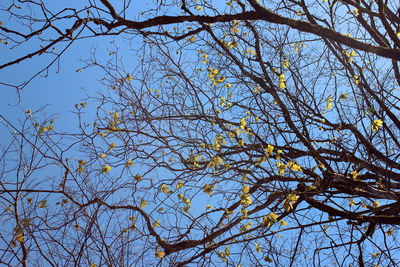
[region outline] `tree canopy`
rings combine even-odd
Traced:
[[[1,144],[0,183],[1,224],[0,231],[0,263],[9,265],[38,266],[46,265],[113,266],[262,266],[323,265],[400,266],[399,241],[395,234],[400,224],[400,124],[399,113],[400,5],[398,1],[368,0],[303,0],[153,1],[143,4],[132,1],[86,0],[60,7],[49,1],[18,0],[2,2],[0,31],[1,43],[19,52],[0,62],[0,70],[42,57],[42,67],[24,81],[0,85],[14,88],[23,104],[24,91],[32,80],[45,73],[51,75],[63,66],[58,64],[67,50],[80,42],[110,38],[129,41],[131,54],[120,52],[118,41],[110,52],[75,55],[84,58],[80,72],[95,68],[100,87],[75,106],[73,117],[79,126],[74,130],[64,130],[55,116],[47,116],[43,110],[26,110],[24,119],[17,123],[0,114],[2,129],[10,132],[9,142]],[[85,115],[89,109],[95,114],[92,119]]]

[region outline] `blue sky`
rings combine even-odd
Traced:
[[[0,85],[1,94],[0,103],[0,113],[17,126],[26,116],[24,111],[29,108],[33,111],[47,105],[44,113],[37,113],[38,121],[48,116],[55,117],[55,130],[78,131],[76,117],[71,116],[75,109],[74,105],[83,101],[88,95],[92,96],[105,89],[98,81],[101,77],[101,72],[95,68],[86,69],[81,72],[76,71],[86,64],[80,60],[89,59],[91,49],[96,48],[100,60],[108,60],[107,48],[112,48],[113,37],[103,37],[99,38],[80,40],[72,44],[63,55],[60,61],[55,63],[49,70],[48,75],[37,77],[30,82],[21,92],[21,104],[15,89],[4,85]],[[27,80],[39,70],[51,62],[53,58],[47,55],[42,55],[28,60],[0,71],[0,81],[4,83],[19,84]],[[0,65],[4,63],[32,51],[40,45],[37,40],[10,50],[10,45],[0,44]],[[121,53],[131,60],[136,58],[131,50],[128,54],[129,45],[128,41],[116,36]],[[93,122],[94,113],[98,104],[89,102],[86,110],[88,123]],[[6,145],[8,133],[4,127],[0,126],[0,146]],[[11,21],[0,11],[0,20],[7,26],[13,27],[15,22]],[[206,201],[198,201],[197,205],[193,202],[193,208],[205,209]],[[57,8],[63,8],[63,1],[48,1]],[[57,51],[61,51],[66,43],[57,47]],[[7,4],[2,3],[0,8],[7,8]],[[73,6],[80,1],[74,1]],[[124,63],[129,62],[125,59]]]
[[[45,54],[28,59],[20,63],[8,67],[0,71],[0,84],[1,95],[0,102],[0,113],[11,121],[15,122],[25,117],[24,111],[29,108],[34,111],[47,105],[44,113],[48,116],[59,115],[55,122],[64,129],[73,129],[75,125],[70,116],[70,112],[74,110],[74,105],[81,102],[88,96],[99,90],[103,90],[98,81],[101,74],[97,68],[88,68],[81,72],[76,71],[86,64],[81,61],[89,58],[91,49],[97,49],[97,55],[100,60],[105,60],[108,54],[107,48],[112,49],[111,41],[116,41],[120,50],[129,49],[129,41],[111,37],[97,37],[92,39],[76,40],[63,54],[60,60],[55,62],[48,70],[44,71],[21,90],[19,95],[14,87],[7,86],[3,84],[19,85],[31,79],[37,72],[45,67],[55,59],[54,55]],[[7,44],[0,43],[0,65],[16,59],[38,49],[42,43],[33,38],[27,42],[15,47],[11,41]],[[6,12],[0,12],[0,19],[5,27],[13,29],[20,29],[20,23],[8,17]],[[68,6],[62,1],[50,1],[45,4],[55,10],[60,10]],[[56,47],[56,52],[62,51],[68,43],[62,43]],[[0,9],[7,9],[11,3],[0,3]],[[88,105],[86,112],[91,113],[96,107]],[[0,128],[1,137],[6,134],[5,130]],[[74,1],[73,6],[78,6],[80,1]],[[26,33],[27,28],[20,31]],[[65,1],[72,5],[70,1]],[[5,41],[4,36],[0,36]]]
[[[21,91],[21,103],[18,105],[19,97],[15,89],[16,88],[0,85],[3,96],[1,99],[1,108],[0,113],[4,115],[12,121],[15,121],[24,117],[24,111],[29,108],[34,111],[44,106],[48,105],[45,113],[48,115],[59,114],[63,126],[73,127],[72,121],[66,118],[68,112],[74,110],[74,103],[80,103],[86,96],[85,91],[90,91],[98,87],[96,70],[90,69],[83,72],[75,72],[83,63],[78,59],[88,57],[92,42],[96,47],[96,40],[85,40],[74,43],[66,52],[61,59],[59,71],[57,73],[57,65],[50,68],[47,77],[41,76],[34,79]],[[42,68],[51,59],[47,56],[30,59],[17,65],[5,69],[0,72],[0,81],[13,84],[18,84],[27,80],[33,75],[35,70]],[[3,44],[0,54],[8,52],[8,58],[15,58],[17,54],[9,53]]]

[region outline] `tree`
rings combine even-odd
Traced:
[[[397,266],[399,241],[394,234],[400,223],[399,100],[400,19],[397,11],[400,7],[395,1],[301,1],[287,0],[265,1],[157,1],[142,10],[130,2],[87,1],[86,6],[52,10],[45,2],[15,1],[5,12],[11,19],[21,23],[23,31],[5,23],[0,28],[3,41],[15,46],[23,46],[41,40],[42,48],[0,65],[6,68],[34,57],[52,58],[43,70],[48,72],[70,45],[83,39],[110,36],[130,38],[140,59],[134,67],[127,56],[121,57],[116,46],[107,60],[93,52],[82,69],[99,68],[103,90],[87,99],[98,104],[95,122],[85,121],[86,101],[75,106],[80,127],[74,134],[54,130],[52,118],[39,120],[38,112],[27,110],[25,121],[19,126],[1,116],[3,125],[14,132],[11,144],[3,147],[1,181],[2,222],[0,262],[11,265],[60,264],[125,266],[156,265],[184,266],[194,264],[205,266],[235,265],[250,266],[269,265],[278,266],[307,265],[365,265]],[[14,87],[23,97],[24,83]]]

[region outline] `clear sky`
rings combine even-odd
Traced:
[[[24,111],[29,108],[34,111],[46,105],[45,114],[49,116],[59,115],[55,122],[64,129],[73,129],[75,125],[70,116],[70,111],[74,111],[74,105],[81,102],[89,95],[93,96],[96,91],[103,90],[98,82],[101,74],[97,68],[89,68],[77,73],[77,70],[86,64],[81,61],[90,59],[90,51],[96,48],[99,61],[106,60],[108,54],[107,50],[115,47],[110,43],[115,40],[120,50],[129,49],[129,44],[127,40],[111,37],[98,37],[74,41],[63,54],[59,61],[55,61],[53,65],[34,79],[18,93],[14,87],[7,86],[6,84],[19,85],[31,79],[38,71],[43,69],[55,59],[54,55],[45,55],[37,56],[1,70],[0,75],[0,113],[11,121],[15,122],[20,119],[25,117]],[[16,47],[10,42],[5,45],[4,36],[0,36],[3,40],[0,44],[0,65],[37,50],[43,44],[35,39]],[[0,12],[0,19],[4,26],[14,29],[19,29],[20,23],[8,17],[6,12]],[[55,10],[60,10],[66,7],[65,1],[49,1],[45,3]],[[61,51],[70,43],[66,43],[56,46],[56,53]],[[9,1],[0,3],[0,9],[7,9],[10,5]],[[95,110],[95,106],[90,107],[90,103],[85,111],[92,114]],[[1,127],[0,133],[3,137],[6,133]],[[72,1],[74,6],[79,5],[78,1]],[[136,6],[140,11],[140,3]],[[22,33],[28,33],[23,28]]]
[[[99,82],[102,74],[98,68],[89,68],[82,71],[76,71],[86,65],[82,60],[89,59],[91,50],[97,49],[96,55],[100,61],[106,61],[110,58],[108,50],[114,48],[113,40],[119,48],[122,55],[130,60],[124,60],[125,68],[130,70],[129,62],[137,61],[137,56],[130,49],[129,45],[135,46],[135,43],[119,37],[98,37],[91,39],[79,40],[71,44],[59,60],[33,80],[19,92],[13,87],[6,84],[19,85],[29,80],[39,71],[55,60],[53,55],[44,55],[35,57],[4,69],[0,70],[0,114],[6,118],[17,127],[26,117],[25,110],[31,109],[32,113],[45,106],[45,110],[33,115],[40,121],[45,118],[51,117],[55,118],[54,128],[58,131],[65,131],[69,132],[78,131],[76,118],[73,114],[75,109],[74,105],[83,102],[87,96],[95,96],[97,91],[105,91],[104,85]],[[38,40],[33,40],[19,46],[14,46],[10,43],[5,45],[4,40],[0,45],[0,65],[18,58],[39,48],[41,44]],[[93,122],[98,103],[87,101],[86,120],[89,123]],[[9,131],[0,124],[0,148],[6,146],[10,139]],[[56,9],[63,9],[65,2],[75,6],[80,4],[79,0],[65,1],[53,1],[45,1]],[[198,197],[191,207],[203,211],[208,201],[208,196]],[[0,21],[11,28],[19,28],[15,21],[9,19],[5,12],[0,12]],[[11,1],[0,3],[0,10],[7,9]],[[68,43],[64,43],[56,47],[56,51],[62,51]],[[140,12],[140,4],[145,5],[144,1],[135,6],[135,12]]]
[[[1,85],[1,114],[13,121],[25,116],[24,111],[29,108],[34,111],[46,105],[46,115],[59,114],[60,118],[55,121],[61,121],[63,127],[69,126],[73,126],[72,121],[66,118],[68,112],[74,110],[74,103],[80,103],[86,96],[85,91],[92,91],[98,89],[98,76],[95,69],[89,69],[82,72],[75,71],[84,64],[78,59],[88,57],[92,46],[99,46],[98,40],[82,40],[75,43],[68,49],[59,62],[52,66],[45,77],[46,72],[33,80],[20,92],[21,102],[19,104],[19,96],[15,88],[3,85]],[[42,68],[52,59],[48,56],[32,58],[17,65],[5,69],[0,72],[0,81],[11,84],[19,84],[30,79],[38,69]],[[18,57],[19,53],[15,53],[9,49],[9,46],[1,45],[0,55],[7,55],[1,58],[2,63],[8,59]]]

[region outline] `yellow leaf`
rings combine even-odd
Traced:
[[[242,207],[240,211],[242,214],[243,215],[239,218],[243,219],[247,219],[248,217],[248,213],[247,209],[246,209]]]
[[[140,203],[140,207],[143,208],[147,205],[147,201],[144,199],[142,199]]]
[[[186,205],[188,207],[192,206],[191,205],[191,202],[189,198],[185,197],[184,196],[183,201]]]
[[[276,163],[278,170],[278,175],[280,175],[284,173],[287,166],[287,165],[282,163],[279,161],[276,162]]]
[[[243,193],[242,195],[241,193],[241,205],[245,207],[246,207],[252,204],[252,201],[250,195],[248,194]]]
[[[48,128],[44,126],[42,126],[39,131],[39,135],[48,130]]]
[[[263,225],[268,226],[270,226],[277,221],[278,215],[274,214],[276,213],[271,212],[268,216],[264,216],[263,219]]]
[[[156,257],[161,259],[165,257],[165,252],[163,251],[157,250],[155,253],[155,255]]]
[[[245,118],[242,118],[240,121],[240,127],[241,129],[245,129],[246,124],[247,124],[245,120]]]
[[[386,233],[387,236],[392,236],[393,234],[393,228],[389,227],[389,228]]]
[[[274,213],[272,211],[269,215],[269,216],[272,220],[276,222],[276,220],[278,217],[279,216]]]
[[[265,150],[265,154],[268,156],[271,156],[273,152],[274,148],[275,147],[269,144]]]
[[[22,243],[24,240],[24,236],[22,234],[18,234],[17,238],[16,238],[18,242]]]
[[[244,232],[250,229],[253,223],[252,222],[248,222],[247,225],[242,224],[240,228],[240,231],[243,232]]]
[[[249,54],[250,53],[254,55],[256,55],[256,53],[253,49],[253,48],[250,47],[246,52],[245,55]]]
[[[213,194],[213,190],[215,187],[215,185],[211,184],[213,185],[205,184],[203,188],[203,192],[204,192],[210,196]]]
[[[238,47],[238,43],[234,40],[232,42],[228,42],[228,48],[231,49],[235,47]]]
[[[225,249],[225,254],[226,256],[230,256],[231,254],[229,246],[226,246]]]
[[[381,127],[383,125],[383,121],[379,119],[375,120],[374,120],[372,125],[371,126],[372,131],[374,132],[378,130],[380,126]]]
[[[381,254],[380,252],[375,252],[377,253],[371,253],[372,257],[375,258]]]
[[[299,165],[292,161],[289,161],[288,166],[292,171],[300,171],[302,170],[300,165]]]
[[[111,168],[109,165],[105,165],[104,167],[103,165],[102,172],[104,174],[110,172]]]
[[[244,140],[240,139],[238,142],[238,147],[243,147],[245,144]]]
[[[183,182],[182,181],[178,181],[177,186],[176,184],[176,189],[184,188],[183,187]]]
[[[43,200],[38,203],[40,203],[39,208],[45,208],[47,204],[47,200]]]
[[[262,251],[262,247],[257,244],[259,243],[255,242],[255,246],[256,246],[255,252],[259,252],[258,253]]]
[[[280,224],[283,226],[286,226],[287,224],[287,222],[283,220],[280,220]]]
[[[295,194],[289,194],[288,196],[288,200],[293,203],[297,202],[297,201],[299,197],[300,196],[298,196]]]
[[[332,104],[333,100],[331,96],[329,96],[326,101],[327,101],[327,108],[328,110],[332,109]]]
[[[160,189],[163,193],[168,194],[169,192],[169,190],[167,186],[165,186],[167,185],[163,183],[160,187]]]
[[[142,177],[140,174],[136,174],[134,178],[136,181],[142,181],[143,178]]]
[[[289,61],[286,59],[285,59],[283,63],[282,61],[282,66],[283,64],[284,68],[288,68],[290,65]]]
[[[356,75],[354,75],[354,78],[353,76],[355,84],[358,85],[359,85],[360,81],[359,82],[359,77]]]
[[[249,185],[245,185],[242,190],[244,194],[248,194],[249,192],[249,188],[250,190]]]
[[[287,200],[285,200],[283,204],[283,206],[286,212],[287,210],[287,212],[290,211],[293,207],[292,203],[291,203]]]
[[[225,98],[223,97],[221,97],[221,106],[224,106],[226,102]]]

